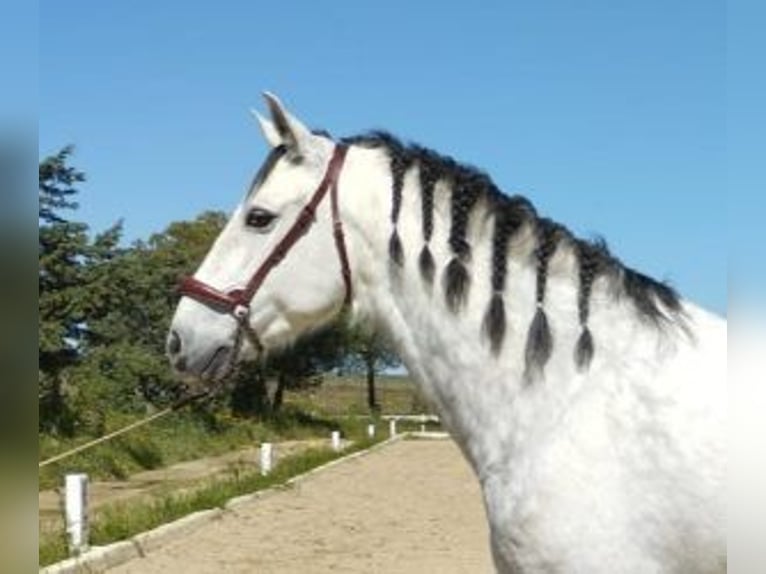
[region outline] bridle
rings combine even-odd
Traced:
[[[241,347],[243,333],[257,351],[262,351],[263,347],[257,334],[249,322],[251,301],[271,271],[277,267],[297,241],[305,235],[316,220],[316,210],[329,191],[330,195],[334,239],[341,266],[341,271],[345,287],[344,307],[349,305],[352,299],[351,274],[338,202],[338,181],[348,147],[341,144],[336,144],[323,179],[292,225],[250,278],[245,287],[222,291],[191,276],[187,276],[182,279],[178,289],[180,295],[189,297],[220,313],[231,315],[239,325],[230,367],[235,363]]]

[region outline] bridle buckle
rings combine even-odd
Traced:
[[[236,304],[232,310],[232,314],[234,318],[241,322],[248,318],[250,311],[249,305],[244,304],[240,303]]]

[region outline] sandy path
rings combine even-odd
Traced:
[[[478,484],[452,441],[401,441],[370,454],[341,464],[316,474],[294,487],[238,508],[221,519],[162,549],[113,570],[113,574],[205,573],[314,574],[331,573],[401,573],[478,574],[492,572],[487,533]]]

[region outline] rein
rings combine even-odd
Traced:
[[[208,391],[198,393],[189,394],[180,398],[174,403],[164,409],[110,433],[51,457],[38,463],[38,470],[65,459],[122,435],[134,429],[138,428],[176,411],[190,404],[211,397]]]
[[[242,333],[246,337],[257,351],[262,351],[263,347],[257,334],[250,324],[250,303],[271,271],[279,265],[293,246],[305,235],[316,221],[316,210],[329,191],[333,224],[333,234],[340,262],[345,288],[344,306],[350,305],[352,297],[351,275],[338,201],[338,181],[348,147],[339,143],[334,150],[323,179],[286,234],[273,249],[250,278],[244,288],[222,291],[191,276],[184,277],[179,286],[178,291],[180,295],[189,297],[205,305],[214,311],[231,315],[239,326],[234,353],[230,366],[235,362],[242,343]]]

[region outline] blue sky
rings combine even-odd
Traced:
[[[728,114],[727,119],[727,155],[730,253],[729,257],[730,297],[740,302],[744,299],[766,310],[766,268],[764,250],[766,243],[766,163],[766,116],[763,105],[766,100],[766,76],[763,72],[763,56],[766,51],[763,32],[763,23],[766,16],[766,5],[755,0],[733,2],[729,8],[727,43]]]
[[[78,146],[74,163],[88,173],[88,183],[82,187],[80,216],[96,230],[124,218],[127,240],[146,237],[174,220],[192,218],[205,209],[231,210],[263,158],[266,149],[247,109],[262,106],[260,91],[273,90],[307,123],[340,136],[381,127],[485,169],[505,192],[527,194],[541,211],[584,235],[602,234],[625,263],[671,282],[690,298],[723,314],[727,298],[726,187],[726,14],[723,2],[608,1],[488,2],[297,2],[99,2],[44,2],[40,9],[39,149],[45,155],[70,142]]]

